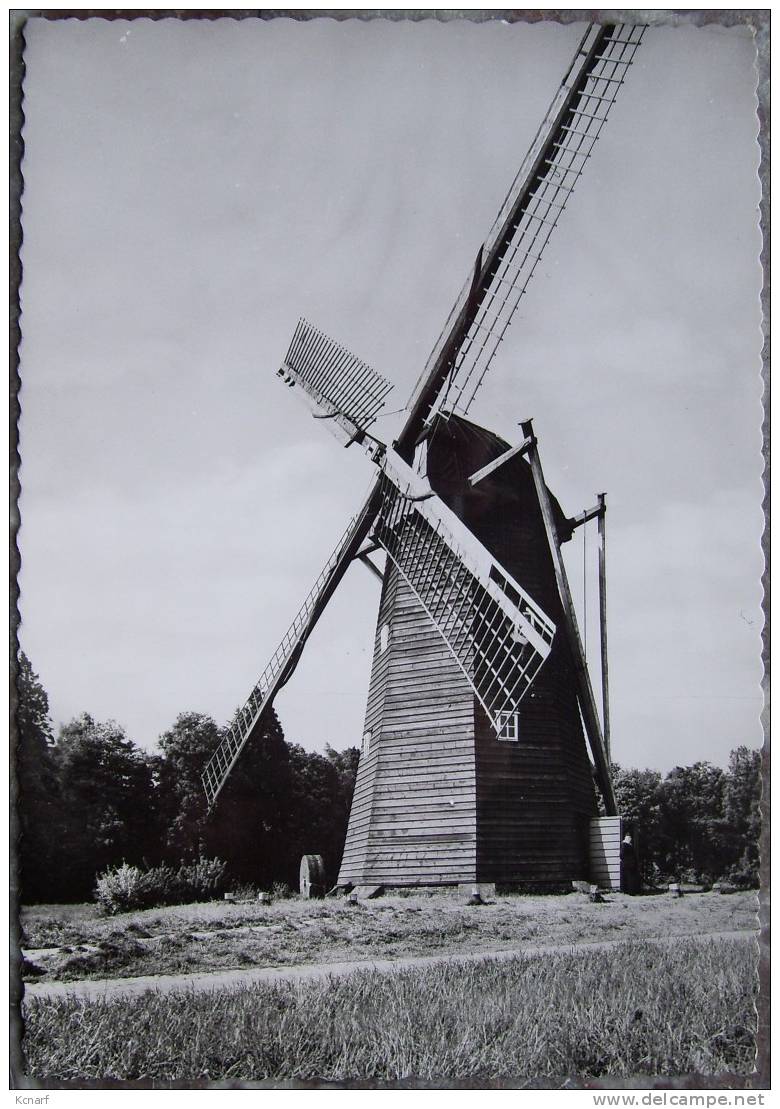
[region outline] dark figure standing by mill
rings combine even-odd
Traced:
[[[640,892],[641,885],[636,852],[631,835],[627,834],[621,844],[621,889],[628,894],[636,894]]]

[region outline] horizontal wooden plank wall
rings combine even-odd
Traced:
[[[590,824],[590,880],[602,888],[617,891],[621,885],[621,863],[622,819],[618,817],[594,817]]]
[[[428,443],[429,476],[433,487],[550,616],[559,628],[551,652],[519,710],[519,742],[501,742],[497,737],[453,657],[405,582],[391,566],[386,575],[378,620],[365,726],[372,739],[361,757],[339,883],[398,885],[448,884],[479,881],[538,887],[567,885],[590,874],[590,822],[597,812],[593,777],[577,703],[576,687],[552,565],[529,465],[518,456],[473,489],[467,477],[503,452],[507,445],[491,433],[458,418],[438,419]],[[565,539],[566,519],[555,502],[557,526]],[[388,650],[381,651],[381,627],[390,626]]]
[[[517,742],[501,742],[479,708],[476,747],[478,822],[478,874],[480,880],[533,886],[560,885],[588,878],[588,823],[596,811],[593,781],[566,653],[555,648],[537,676],[533,689],[520,705]]]
[[[361,755],[339,884],[425,885],[474,881],[476,870],[476,801],[474,751],[474,698],[461,670],[404,580],[392,566],[386,576],[377,628],[365,728],[373,733],[369,750]],[[381,627],[386,623],[390,626],[388,650],[381,652]]]
[[[427,452],[432,485],[558,626],[551,651],[519,709],[519,741],[499,741],[480,705],[476,712],[477,868],[479,881],[546,887],[588,878],[588,830],[590,818],[596,814],[594,783],[576,696],[576,681],[563,626],[563,619],[552,563],[530,468],[519,455],[471,489],[466,477],[500,455],[508,447],[500,438],[457,417],[437,427]],[[565,518],[555,504],[560,533],[566,534]]]
[[[377,761],[377,742],[370,742],[367,749],[363,738],[344,851],[338,881],[339,885],[363,883],[368,846],[368,838]],[[370,731],[373,737],[379,735],[390,660],[389,650],[383,653],[380,649],[380,628],[390,620],[396,589],[396,578],[387,574],[384,580],[375,635],[374,649],[364,729],[364,735]]]

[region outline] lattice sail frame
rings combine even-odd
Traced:
[[[449,648],[497,731],[501,714],[516,711],[551,649],[556,626],[437,495],[392,449],[380,460],[382,501],[372,534],[405,580]]]
[[[285,674],[310,629],[312,615],[322,594],[323,589],[340,560],[353,534],[359,517],[355,516],[350,522],[269,662],[254,687],[248,699],[236,715],[225,735],[205,766],[201,778],[209,806],[213,804],[261,716],[288,675]]]
[[[375,420],[393,386],[383,376],[344,347],[301,318],[298,323],[278,375],[292,385],[299,384],[313,404],[316,417],[327,421],[330,430],[347,445],[360,440]]]
[[[467,414],[524,295],[549,240],[600,135],[646,30],[645,26],[624,24],[606,30],[610,36],[595,55],[585,78],[573,66],[561,86],[489,233],[482,253],[488,257],[502,233],[529,173],[567,96],[571,95],[572,83],[579,76],[583,85],[560,121],[552,155],[542,162],[531,182],[529,197],[490,274],[490,286],[459,349],[446,387],[435,406]],[[470,275],[429,359],[428,367],[434,362],[456,316],[467,297],[473,279]],[[586,33],[579,52],[584,55],[601,28],[593,27]]]

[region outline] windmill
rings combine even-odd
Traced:
[[[522,423],[523,440],[513,446],[468,419],[469,411],[544,250],[588,161],[640,45],[644,28],[630,25],[589,26],[418,382],[393,445],[384,444],[370,432],[392,386],[378,372],[301,319],[278,374],[346,446],[361,445],[378,469],[369,494],[341,538],[241,711],[204,769],[203,783],[210,807],[280,688],[291,679],[307,640],[350,565],[359,559],[381,579],[381,594],[361,754],[338,886],[500,884],[547,888],[594,875],[592,842],[614,886],[617,808],[610,775],[606,667],[605,593],[602,587],[602,728],[560,549],[578,525],[598,518],[603,588],[604,503],[568,519],[546,486],[532,421]],[[607,818],[599,823],[594,778]],[[384,554],[384,571],[370,558]]]

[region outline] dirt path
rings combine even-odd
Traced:
[[[68,997],[79,997],[91,1000],[127,997],[150,991],[163,992],[190,990],[202,992],[267,983],[323,979],[330,976],[341,977],[363,970],[389,972],[412,967],[426,967],[446,963],[470,963],[486,959],[505,960],[521,956],[539,956],[609,950],[633,941],[625,939],[568,944],[535,945],[509,950],[483,951],[323,964],[303,964],[277,967],[239,968],[206,973],[143,976],[134,978],[86,980],[71,982],[25,983],[25,998],[53,999]],[[741,930],[671,936],[644,940],[653,943],[675,943],[685,940],[752,940],[757,943],[759,938],[756,932]]]

